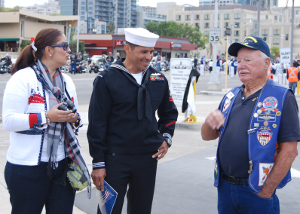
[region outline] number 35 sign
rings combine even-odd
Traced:
[[[219,43],[220,42],[221,30],[220,28],[210,28],[209,37],[209,42],[215,43]]]

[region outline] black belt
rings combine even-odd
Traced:
[[[248,179],[242,178],[236,178],[232,176],[229,176],[223,173],[222,172],[222,177],[223,179],[228,181],[229,183],[239,185],[248,185]]]

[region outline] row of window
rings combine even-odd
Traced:
[[[235,13],[234,15],[234,19],[239,19],[241,18],[241,14],[239,13]],[[204,20],[210,20],[210,14],[204,14]],[[224,14],[224,20],[230,20],[230,14]],[[185,15],[185,20],[187,21],[191,20],[191,15]],[[181,19],[182,15],[177,15],[176,17],[176,21],[181,21]],[[195,20],[200,20],[200,15],[195,15]],[[282,17],[280,16],[279,15],[279,21],[282,21]],[[277,16],[274,16],[274,20],[277,20],[278,18]],[[265,17],[267,19],[269,18],[267,14]],[[221,14],[218,14],[218,20],[220,19],[219,16]]]

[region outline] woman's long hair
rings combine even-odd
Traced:
[[[27,67],[32,65],[35,61],[36,59],[40,59],[43,57],[44,53],[44,49],[48,46],[56,44],[59,40],[61,35],[63,35],[62,31],[58,29],[52,28],[48,28],[41,30],[36,36],[35,40],[35,44],[34,44],[37,49],[37,51],[33,50],[31,45],[27,45],[22,51],[19,56],[11,71],[11,75],[12,75],[19,70]]]

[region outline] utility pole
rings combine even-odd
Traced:
[[[79,26],[80,19],[80,15],[79,10],[80,12],[79,8],[80,8],[79,0],[78,3],[78,18],[77,33],[77,47],[76,51],[78,54],[79,50],[79,32],[80,30],[79,28],[80,24]]]
[[[219,81],[218,76],[219,75],[216,70],[216,65],[217,47],[217,43],[215,42],[216,37],[215,37],[212,42],[213,48],[213,69],[210,74],[210,79],[207,85],[207,90],[210,91],[220,91],[222,90],[221,85]],[[218,6],[219,0],[215,0],[215,4],[214,29],[215,31],[218,27]],[[218,36],[218,43],[220,40],[220,36]],[[211,28],[210,31],[212,30]],[[210,40],[211,42],[211,37]]]
[[[293,60],[293,36],[294,20],[294,0],[292,0],[292,12],[291,25],[291,29],[290,44],[290,66],[292,66]]]
[[[261,0],[257,0],[258,4],[258,8],[257,19],[257,35],[255,35],[259,37],[260,35],[260,14]]]

